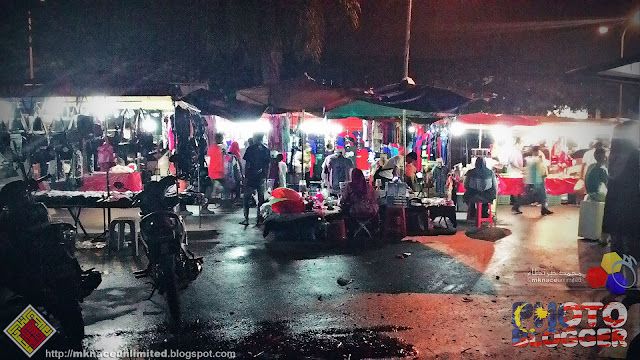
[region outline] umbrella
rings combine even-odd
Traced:
[[[457,115],[457,121],[470,125],[476,125],[480,126],[487,125],[503,125],[508,127],[515,126],[536,126],[538,123],[535,117],[514,115],[495,114],[483,113],[475,113],[471,114]]]
[[[250,119],[259,118],[265,110],[266,106],[262,105],[251,104],[233,99],[226,99],[224,95],[219,93],[204,89],[198,89],[181,98],[181,100],[194,106],[200,110],[202,115],[216,115],[229,120],[244,119]]]
[[[450,90],[431,86],[421,85],[415,85],[405,80],[404,81],[384,86],[373,90],[370,97],[381,104],[409,110],[434,113],[452,113],[474,100]]]
[[[291,189],[281,187],[273,190],[271,194],[273,198],[270,202],[273,211],[280,214],[291,214],[300,213],[304,212],[305,208],[304,201],[300,194],[295,191]]]
[[[353,101],[354,97],[350,91],[343,89],[326,86],[318,83],[313,79],[305,75],[305,76],[284,81],[236,91],[236,99],[250,104],[266,106],[269,107],[268,112],[275,113],[279,113],[293,111],[321,111],[325,109],[330,109]]]

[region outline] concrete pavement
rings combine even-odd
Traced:
[[[179,336],[170,336],[165,329],[164,299],[158,295],[146,301],[151,287],[134,278],[131,272],[144,266],[144,260],[136,260],[126,251],[111,257],[105,255],[104,249],[78,249],[78,257],[84,267],[95,267],[103,272],[103,284],[82,304],[88,335],[86,342],[87,349],[105,350],[178,348],[184,350],[234,350],[238,357],[274,358],[274,353],[296,358],[304,355],[325,358],[348,357],[391,357],[405,355],[426,359],[578,359],[599,358],[600,348],[568,347],[532,347],[516,348],[511,345],[512,303],[520,301],[549,303],[599,301],[609,293],[605,290],[593,290],[583,281],[579,283],[533,283],[526,280],[532,268],[585,274],[590,267],[598,266],[607,248],[577,239],[578,208],[568,205],[554,207],[555,215],[540,218],[538,207],[524,207],[522,215],[511,215],[507,206],[500,208],[498,226],[510,229],[512,234],[498,241],[468,239],[461,231],[456,236],[410,237],[399,243],[345,249],[288,242],[278,243],[263,239],[260,228],[240,226],[241,209],[216,209],[217,215],[203,217],[203,226],[198,228],[198,218],[187,219],[189,229],[194,230],[188,248],[205,258],[204,273],[183,292],[184,331]],[[89,229],[102,230],[102,212],[85,211],[83,221]],[[631,337],[638,332],[638,308],[633,306],[625,328]],[[353,281],[344,287],[336,283],[339,278]],[[407,258],[397,259],[396,254],[411,253]],[[53,217],[69,220],[63,212]],[[132,214],[130,209],[113,215]],[[587,328],[585,320],[578,328]]]

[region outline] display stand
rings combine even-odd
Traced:
[[[198,164],[197,173],[198,180],[197,181],[197,188],[199,193],[201,193],[201,164]],[[200,210],[198,212],[199,228],[203,227],[202,226],[202,208],[200,208]],[[205,206],[208,208],[208,205]],[[198,203],[198,201],[195,202]]]
[[[103,233],[97,236],[93,241],[101,241],[103,238],[107,243],[109,240],[109,226],[111,223],[111,207],[107,207],[103,209]],[[108,200],[110,197],[110,168],[111,167],[107,166],[106,173],[106,184],[107,194],[105,200]]]

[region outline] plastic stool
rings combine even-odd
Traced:
[[[346,231],[346,227],[345,223],[343,219],[335,220],[329,222],[327,228],[327,239],[334,239],[341,245],[346,245],[347,239]]]
[[[393,238],[398,238],[396,237],[404,238],[406,235],[406,216],[404,207],[392,206],[388,206],[385,213],[384,232],[385,236]]]
[[[118,252],[125,243],[125,226],[129,225],[131,235],[135,250],[135,256],[139,256],[139,252],[138,241],[136,231],[136,219],[130,218],[115,218],[109,225],[109,234],[110,242],[109,249],[115,244]],[[116,227],[117,226],[118,230],[116,233]]]
[[[602,236],[602,226],[604,213],[605,203],[593,201],[587,198],[580,203],[579,217],[578,236],[586,239],[595,240],[600,240]]]
[[[494,223],[492,213],[492,205],[491,203],[487,203],[488,208],[489,216],[488,218],[483,218],[482,215],[482,207],[483,203],[476,203],[476,207],[478,212],[477,217],[477,227],[481,227],[482,223],[487,222],[489,222],[491,226],[494,226]]]

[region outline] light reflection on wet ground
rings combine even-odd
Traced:
[[[83,305],[87,327],[87,346],[96,350],[166,348],[236,349],[247,357],[271,358],[278,354],[299,352],[322,358],[340,358],[351,353],[353,359],[365,356],[388,357],[411,353],[413,345],[421,358],[496,358],[500,359],[591,358],[597,355],[597,350],[583,348],[515,349],[510,344],[512,303],[517,301],[578,302],[599,300],[607,294],[581,285],[526,283],[521,276],[534,267],[582,272],[598,263],[607,250],[596,244],[577,240],[577,207],[554,207],[555,215],[540,219],[538,208],[524,208],[524,215],[512,216],[505,207],[500,209],[498,225],[509,228],[513,233],[502,240],[490,242],[459,237],[422,237],[400,243],[369,246],[365,249],[335,249],[311,244],[265,243],[258,228],[237,225],[241,213],[219,214],[202,223],[210,235],[192,239],[189,249],[205,257],[204,273],[182,293],[184,328],[180,335],[172,337],[164,328],[165,316],[163,299],[157,295],[147,302],[150,287],[132,276],[131,271],[142,266],[123,253],[115,258],[104,258],[98,252],[83,250],[79,255],[84,262],[106,272],[103,284]],[[340,276],[354,281],[343,287],[335,282]],[[351,352],[350,346],[370,349],[362,352]],[[385,354],[370,352],[376,347],[387,350]],[[411,253],[408,258],[398,259],[396,254]],[[387,331],[389,326],[402,327],[400,331]],[[328,335],[326,329],[338,329]]]

